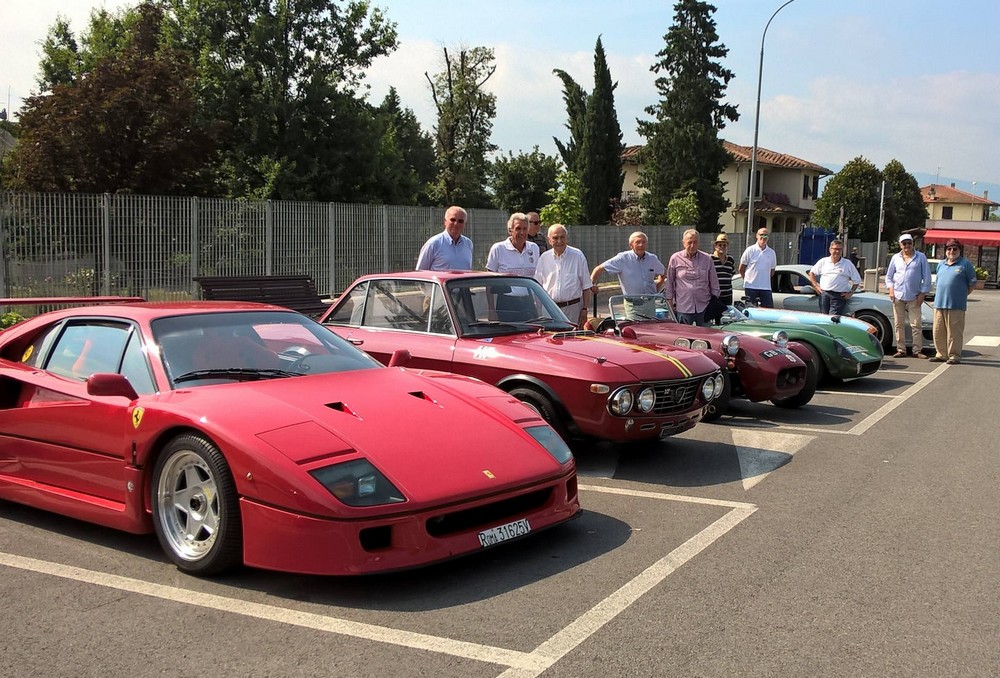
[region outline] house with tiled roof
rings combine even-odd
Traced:
[[[754,185],[754,230],[763,226],[775,233],[797,233],[810,218],[815,209],[815,201],[818,195],[820,178],[834,174],[831,170],[814,163],[789,155],[758,147],[756,178]],[[720,177],[725,185],[725,196],[730,206],[729,211],[719,215],[719,222],[727,233],[745,233],[749,204],[750,171],[752,147],[737,145],[723,140],[722,144],[733,160]],[[623,197],[628,200],[636,198],[643,192],[636,185],[641,165],[642,146],[631,146],[626,148],[622,156],[624,173]]]
[[[965,256],[991,273],[988,284],[996,285],[1000,258],[1000,221],[990,221],[990,215],[1000,204],[990,200],[986,191],[982,196],[957,189],[953,183],[949,185],[931,184],[920,188],[929,217],[922,229],[914,229],[915,234],[922,237],[930,255],[943,256],[943,245],[948,239],[956,238],[963,244]]]

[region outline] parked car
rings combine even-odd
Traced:
[[[411,356],[407,365],[453,372],[478,378],[503,389],[529,406],[566,437],[580,435],[620,442],[662,438],[690,429],[701,419],[708,404],[723,391],[724,380],[717,364],[699,352],[672,346],[623,342],[576,329],[535,279],[486,273],[420,271],[363,276],[350,285],[321,319],[327,327],[385,364],[396,350],[406,348]]]
[[[309,574],[357,574],[419,566],[472,552],[562,523],[580,512],[574,456],[551,427],[509,395],[479,381],[450,374],[385,367],[313,321],[285,308],[229,301],[84,307],[47,313],[0,332],[0,445],[0,498],[133,533],[155,532],[166,555],[185,573],[208,576],[243,564],[262,568]]]
[[[608,318],[590,320],[593,330],[629,339],[637,339],[701,350],[709,354],[721,357],[725,367],[726,385],[723,397],[717,398],[709,407],[703,420],[712,421],[722,415],[728,407],[731,397],[742,397],[756,402],[770,401],[778,407],[797,408],[809,403],[815,393],[817,382],[817,367],[812,365],[813,357],[808,348],[789,341],[785,332],[776,329],[769,338],[738,334],[731,330],[680,324],[671,308],[662,295],[637,296],[613,295],[608,300]],[[652,309],[652,314],[636,312],[636,308]]]
[[[820,311],[819,296],[808,278],[809,265],[779,265],[772,280],[774,302],[777,307],[789,310],[816,312]],[[887,295],[874,292],[859,292],[852,295],[847,306],[847,314],[864,321],[874,326],[884,351],[889,352],[895,344],[892,303]],[[921,325],[924,339],[928,341],[932,341],[933,319],[933,308],[925,302],[921,309]],[[742,276],[733,275],[734,301],[745,299],[744,286]]]
[[[770,337],[777,329],[785,332],[789,339],[806,347],[813,356],[813,364],[817,367],[817,382],[849,380],[874,374],[880,369],[884,355],[880,341],[871,325],[847,316],[832,316],[816,313],[752,307],[729,306],[722,319],[723,325],[727,330],[751,334],[761,337]]]

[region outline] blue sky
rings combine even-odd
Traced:
[[[859,155],[881,167],[896,158],[923,184],[939,179],[967,191],[990,189],[992,199],[1000,202],[1000,131],[1000,54],[995,38],[1000,21],[1000,4],[992,0],[795,0],[778,12],[768,29],[765,44],[758,145],[837,169]],[[616,106],[627,145],[643,143],[635,130],[636,118],[647,119],[644,108],[658,100],[650,67],[673,18],[673,2],[585,0],[479,2],[472,0],[374,0],[399,25],[400,49],[377,62],[370,72],[371,99],[377,103],[391,84],[398,89],[404,105],[413,109],[428,130],[435,122],[425,73],[440,71],[441,46],[490,46],[496,51],[497,72],[487,85],[499,98],[493,140],[504,152],[530,151],[536,144],[547,154],[557,154],[551,137],[566,138],[564,104],[554,68],[564,69],[588,90],[592,88],[594,43],[601,35],[613,78],[617,81]],[[727,101],[738,105],[742,118],[722,131],[722,137],[737,144],[752,145],[761,35],[769,17],[785,0],[717,0],[715,18],[721,42],[730,50],[724,64],[736,74],[727,91]],[[69,17],[75,30],[83,28],[90,8],[99,4],[88,0],[35,0],[0,4],[0,86],[11,91],[13,110],[33,86],[39,45],[58,11]],[[125,4],[111,0],[109,8]]]

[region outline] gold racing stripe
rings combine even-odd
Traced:
[[[650,348],[635,344],[627,344],[623,341],[594,336],[580,336],[579,339],[602,342],[616,345],[623,346],[657,356],[670,362],[679,369],[683,376],[688,377],[692,377],[693,373],[682,361],[666,353]]]

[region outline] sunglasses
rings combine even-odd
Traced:
[[[946,250],[947,251],[956,250],[956,251],[960,249],[959,247],[955,246],[950,246],[945,248]]]
[[[538,225],[542,222],[535,220],[529,220],[529,223],[534,225]]]
[[[757,235],[757,238],[762,239],[769,239],[769,235],[768,234],[764,234],[762,235]]]

